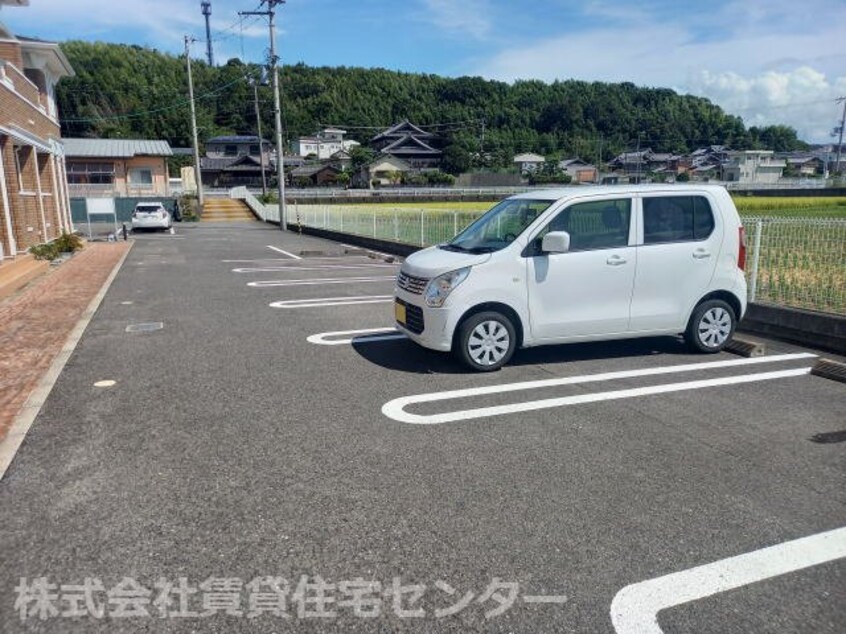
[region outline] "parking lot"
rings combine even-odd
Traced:
[[[824,442],[846,429],[846,385],[809,374],[819,352],[770,340],[766,357],[693,354],[672,337],[519,350],[507,368],[490,374],[470,374],[449,356],[424,350],[393,330],[392,289],[398,265],[338,244],[255,224],[179,226],[176,235],[141,234],[0,486],[3,631],[324,631],[680,633],[842,632],[846,621],[846,535],[845,442]],[[60,589],[96,577],[107,591],[127,577],[148,590],[145,614],[101,618],[22,611],[16,587],[45,575]],[[283,578],[288,589],[284,613],[258,613],[254,579]],[[193,615],[174,612],[180,601],[160,600],[164,580],[175,583],[182,577],[196,592],[183,594]],[[229,580],[229,607],[213,609],[209,578]],[[110,607],[127,586],[101,597]]]

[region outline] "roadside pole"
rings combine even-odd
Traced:
[[[276,54],[275,37],[275,9],[278,4],[284,4],[285,0],[262,0],[261,6],[267,4],[267,11],[253,11],[239,12],[240,16],[253,15],[267,16],[269,20],[271,77],[274,95],[274,117],[276,130],[277,172],[280,224],[280,230],[287,230],[286,213],[284,159],[284,152],[281,115],[281,101],[278,71],[278,58]]]
[[[201,210],[204,202],[203,190],[201,176],[196,115],[193,86],[192,72],[190,56],[190,43],[195,40],[186,34],[184,40],[189,92],[190,109],[192,132],[193,153],[194,161],[194,170],[197,189],[198,204]]]
[[[258,95],[258,87],[259,81],[252,79],[251,82],[253,84],[254,92],[254,102],[257,125],[257,132],[259,140],[260,160],[262,184],[262,193],[265,198],[267,194],[267,185],[265,167],[265,157],[260,114]]]

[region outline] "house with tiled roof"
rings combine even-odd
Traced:
[[[203,184],[210,187],[226,187],[245,186],[258,187],[262,186],[262,168],[263,166],[267,183],[275,174],[275,155],[273,146],[270,141],[249,135],[226,135],[209,138],[205,145],[205,156],[201,157],[200,165]],[[286,164],[286,169],[291,166]]]
[[[382,131],[370,140],[370,146],[379,153],[402,160],[410,169],[415,170],[437,169],[441,165],[442,151],[437,147],[440,140],[435,134],[428,132],[406,120]]]

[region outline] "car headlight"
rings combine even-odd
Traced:
[[[431,280],[428,284],[424,293],[426,304],[431,307],[440,307],[452,291],[467,278],[470,271],[470,266],[443,274]]]

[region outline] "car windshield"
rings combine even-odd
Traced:
[[[450,242],[440,248],[448,250],[476,253],[485,253],[497,251],[509,245],[555,201],[516,198],[503,201],[496,205],[462,231]]]
[[[160,211],[162,209],[158,206],[154,205],[140,205],[136,207],[136,211],[145,213],[154,212]]]

